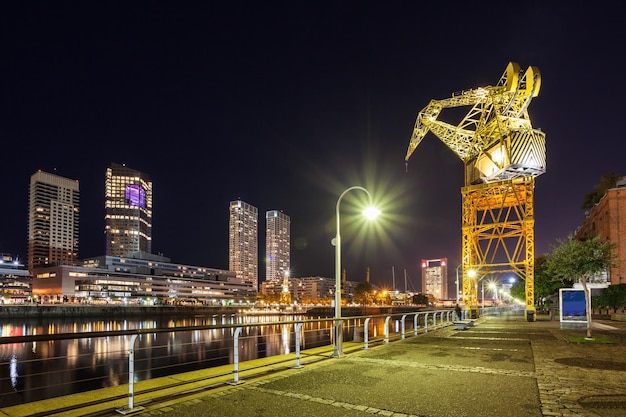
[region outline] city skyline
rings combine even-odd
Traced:
[[[495,84],[510,61],[540,69],[543,86],[529,109],[532,124],[546,133],[547,172],[537,178],[535,196],[535,255],[541,255],[583,223],[582,201],[606,172],[626,173],[622,152],[621,106],[617,101],[626,88],[610,77],[619,66],[615,50],[625,39],[614,3],[531,2],[521,13],[517,5],[427,4],[400,1],[389,4],[371,1],[319,2],[308,4],[188,4],[132,2],[119,7],[104,1],[1,5],[0,14],[5,55],[0,69],[4,82],[0,105],[0,136],[7,152],[0,170],[3,180],[3,201],[0,207],[0,251],[27,259],[28,178],[38,169],[81,182],[80,259],[105,254],[103,174],[112,161],[149,174],[154,184],[152,250],[183,264],[228,269],[228,203],[240,199],[258,207],[259,211],[282,210],[291,217],[291,267],[293,276],[334,276],[335,203],[343,190],[356,185],[367,188],[383,213],[375,226],[363,226],[354,215],[364,199],[355,192],[342,202],[342,263],[350,281],[365,281],[368,266],[373,284],[391,283],[392,267],[400,276],[405,268],[412,281],[419,282],[421,259],[448,258],[451,272],[460,263],[462,162],[432,134],[427,135],[406,166],[404,159],[417,113],[431,100],[448,97],[457,91]],[[266,265],[259,261],[258,272],[264,280]]]

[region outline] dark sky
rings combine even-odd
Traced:
[[[537,178],[535,197],[536,256],[549,251],[556,242],[574,231],[583,220],[582,200],[606,172],[626,173],[623,130],[625,89],[620,70],[626,38],[620,3],[603,1],[520,2],[317,1],[38,1],[3,1],[0,6],[0,142],[2,146],[0,224],[0,251],[26,258],[28,190],[30,176],[39,169],[81,181],[80,258],[104,254],[104,174],[113,161],[150,174],[154,185],[153,250],[183,264],[228,269],[228,204],[239,198],[259,208],[261,260],[264,253],[264,215],[266,210],[280,209],[291,217],[293,276],[334,276],[335,205],[340,194],[351,185],[366,186],[384,213],[374,228],[365,228],[351,215],[366,195],[353,190],[341,202],[343,264],[350,280],[364,281],[366,267],[370,265],[372,283],[391,283],[392,267],[399,282],[405,269],[410,283],[419,280],[420,260],[447,257],[452,270],[460,262],[462,161],[436,137],[429,133],[405,166],[404,159],[416,115],[430,100],[448,98],[454,91],[496,84],[510,60],[541,69],[542,89],[529,108],[532,124],[547,134],[547,172]],[[259,263],[260,276],[265,277],[264,262]]]

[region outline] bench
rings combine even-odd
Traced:
[[[474,325],[474,321],[472,320],[464,320],[462,321],[456,321],[452,323],[457,326],[457,330],[466,330],[470,327],[473,327]]]

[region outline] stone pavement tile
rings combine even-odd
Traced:
[[[585,337],[586,330],[561,330],[555,327],[552,331],[554,342],[537,341],[533,342],[533,348],[537,373],[537,382],[545,415],[588,417],[610,417],[626,415],[626,401],[622,401],[626,396],[626,345],[619,341],[610,344],[588,343],[573,343],[569,341],[571,337]],[[593,332],[597,338],[612,338],[611,330],[606,328]],[[593,397],[604,400],[604,404],[599,401],[589,401]]]
[[[167,417],[192,416],[258,417],[273,416],[345,416],[442,417],[621,417],[626,415],[626,344],[625,329],[604,324],[595,334],[599,337],[614,337],[618,342],[611,344],[576,344],[568,341],[571,336],[584,336],[585,330],[561,330],[557,321],[526,322],[518,316],[488,317],[477,319],[477,326],[469,330],[458,330],[452,326],[345,356],[265,378],[201,397],[198,401],[183,402],[171,406],[146,410],[151,415],[163,414]]]

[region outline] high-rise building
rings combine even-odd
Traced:
[[[105,190],[105,220],[106,256],[124,257],[132,253],[151,253],[152,233],[152,183],[146,174],[113,162],[106,171]]]
[[[255,292],[258,292],[258,209],[251,205],[240,200],[230,202],[229,215],[229,270],[236,272],[236,277],[252,284]]]
[[[447,267],[447,258],[443,258],[439,259],[422,260],[422,293],[427,294],[433,297],[437,300],[443,300],[448,299]]]
[[[290,217],[281,211],[275,210],[266,211],[266,280],[276,280],[283,281],[285,275],[289,273],[290,267]]]
[[[45,172],[39,171],[31,176],[29,194],[28,241],[28,269],[31,270],[35,267],[56,264],[72,264],[77,261],[79,242],[79,181],[69,179]]]

